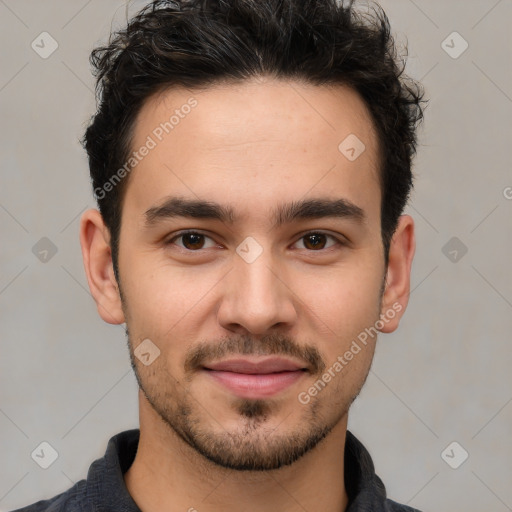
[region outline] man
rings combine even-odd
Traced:
[[[367,450],[347,428],[348,410],[364,384],[372,362],[378,332],[394,332],[407,306],[415,244],[413,218],[402,214],[412,185],[411,162],[416,146],[416,126],[422,117],[420,85],[402,76],[386,16],[377,5],[372,18],[334,0],[156,1],[146,7],[104,46],[92,52],[99,88],[99,108],[84,137],[98,210],[87,210],[81,218],[80,237],[87,280],[103,321],[125,325],[132,365],[139,384],[140,428],[118,434],[110,440],[105,457],[93,463],[87,477],[62,494],[27,507],[23,511],[255,511],[415,511],[388,498]]]

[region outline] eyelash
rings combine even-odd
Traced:
[[[325,233],[321,231],[311,231],[302,235],[297,241],[301,240],[306,237],[312,235],[322,235],[335,241],[337,243],[330,247],[324,249],[314,250],[307,250],[312,253],[328,251],[332,249],[337,245],[340,246],[344,246],[348,243],[328,233]],[[172,245],[174,241],[188,234],[195,234],[212,239],[207,235],[195,230],[186,230],[177,233],[170,239],[165,242],[165,245]],[[192,250],[178,246],[181,250],[192,253],[195,252],[199,252],[204,249]]]

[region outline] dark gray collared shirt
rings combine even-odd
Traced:
[[[116,434],[109,440],[105,455],[91,464],[87,478],[80,481],[66,491],[52,498],[40,501],[12,512],[141,512],[127,490],[123,476],[135,459],[140,433],[139,429],[133,429]],[[344,462],[345,472],[345,484],[349,500],[349,504],[345,512],[420,512],[419,510],[397,503],[387,498],[384,484],[375,473],[374,465],[369,453],[350,431],[347,431]]]

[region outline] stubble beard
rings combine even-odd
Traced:
[[[234,430],[227,430],[208,412],[207,404],[202,404],[181,383],[177,383],[165,368],[154,366],[142,379],[134,359],[133,352],[130,348],[130,359],[139,387],[149,404],[171,431],[203,457],[216,465],[226,469],[240,471],[264,471],[275,470],[294,463],[317,446],[347,414],[350,406],[357,396],[359,391],[354,396],[346,397],[342,403],[330,403],[329,412],[335,408],[338,412],[335,416],[322,414],[329,397],[327,393],[323,396],[319,395],[307,405],[297,402],[297,406],[301,408],[302,417],[291,430],[289,425],[285,431],[283,427],[286,417],[276,426],[269,426],[268,419],[279,414],[280,405],[271,399],[252,399],[236,398],[229,405],[239,419],[239,426]],[[169,383],[174,382],[172,389],[163,387],[162,382]],[[130,347],[128,328],[126,328],[128,343]]]

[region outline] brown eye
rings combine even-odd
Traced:
[[[182,245],[178,244],[177,245],[182,248],[191,251],[196,251],[205,248],[205,239],[211,239],[205,235],[198,232],[192,231],[187,232],[183,232],[175,236],[166,243],[169,244],[174,244],[177,239],[182,239]],[[213,247],[216,244],[212,244]]]
[[[326,248],[326,239],[329,238],[335,242],[333,245],[336,245],[336,243],[341,244],[341,242],[333,236],[323,233],[312,232],[307,234],[303,236],[300,240],[304,240],[304,245],[306,249],[314,251],[320,251]],[[332,247],[332,245],[328,247]]]

